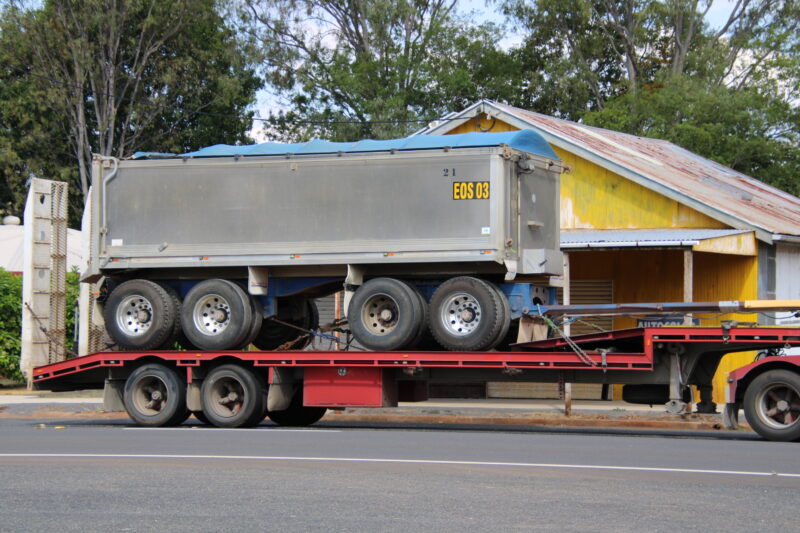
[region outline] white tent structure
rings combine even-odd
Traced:
[[[0,225],[0,267],[7,271],[21,274],[23,270],[24,230],[23,226],[19,225]],[[67,252],[66,265],[68,271],[81,266],[82,252],[81,232],[77,230],[67,229]]]

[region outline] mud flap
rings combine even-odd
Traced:
[[[267,396],[267,411],[283,411],[289,408],[293,396],[295,391],[295,381],[294,370],[289,368],[272,367],[270,371],[269,379],[270,383]]]
[[[107,412],[120,412],[125,411],[124,399],[123,395],[124,391],[125,380],[118,380],[106,379],[105,381],[103,397],[103,409]]]
[[[726,429],[731,430],[735,430],[739,428],[738,413],[739,413],[740,405],[737,403],[726,403],[723,409],[722,415],[722,419],[723,425]]]

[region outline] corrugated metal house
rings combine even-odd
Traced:
[[[558,119],[484,99],[429,126],[419,133],[450,134],[483,131],[537,130],[572,169],[561,177],[561,207],[562,249],[568,256],[571,303],[609,303],[742,300],[757,299],[800,299],[800,199],[663,140],[639,137]],[[730,370],[752,361],[753,353],[731,354],[724,359],[714,381],[714,401],[722,402],[722,383]],[[781,316],[725,315],[696,317],[703,325],[716,324],[723,320],[770,323]],[[599,326],[621,328],[637,326],[637,317],[624,317]],[[513,391],[513,396],[541,395],[541,390]]]

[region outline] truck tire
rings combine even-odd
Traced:
[[[779,441],[791,441],[800,440],[800,374],[789,370],[770,370],[756,377],[746,389],[743,406],[748,423],[757,433],[768,440]]]
[[[184,334],[191,344],[201,350],[218,351],[239,348],[249,335],[253,316],[253,308],[249,297],[240,286],[227,280],[211,279],[199,283],[192,288],[184,299],[181,315],[181,323]]]
[[[251,303],[252,313],[251,325],[248,333],[245,339],[241,344],[240,349],[246,349],[253,343],[260,331],[263,323],[263,307],[261,303],[261,300],[252,295],[247,294]]]
[[[210,425],[210,423],[208,419],[203,412],[204,411],[192,411],[191,413],[197,420],[199,422],[206,425]]]
[[[510,344],[516,341],[516,329],[511,336],[509,333],[511,329],[511,311],[507,296],[497,285],[490,283],[489,284],[496,292],[503,308],[503,313],[508,318],[498,334],[496,341],[491,344],[498,349],[510,350]]]
[[[188,418],[189,412],[186,406],[186,384],[173,369],[161,364],[151,363],[139,367],[129,376],[125,383],[123,396],[125,408],[129,415],[138,425],[152,427],[173,426],[181,423]]]
[[[299,330],[268,319],[263,321],[259,332],[253,342],[256,347],[262,350],[274,350],[282,345],[303,335],[304,334]],[[319,328],[319,313],[315,302],[307,298],[304,303],[292,303],[288,304],[293,312],[288,314],[279,312],[277,318],[282,321],[296,326],[305,330],[315,329]],[[292,349],[300,350],[306,347],[312,340],[307,339],[302,342],[298,342]]]
[[[201,389],[201,399],[202,411],[209,423],[215,426],[228,428],[247,427],[258,424],[264,417],[266,409],[266,386],[263,380],[250,369],[234,364],[226,364],[213,369],[204,380]]]
[[[419,303],[421,315],[418,331],[415,337],[405,349],[416,349],[431,336],[429,328],[429,308],[428,303],[418,289],[414,286],[407,282],[403,282],[415,296]]]
[[[180,319],[182,304],[181,298],[175,289],[164,283],[157,283],[162,287],[172,300],[176,310],[173,331],[171,335],[161,344],[160,349],[171,350],[175,348],[175,343],[182,337]]]
[[[280,426],[295,427],[309,426],[319,421],[325,414],[327,410],[325,407],[312,407],[303,405],[303,390],[301,384],[300,388],[295,394],[288,408],[282,411],[269,411],[267,414],[271,421]]]
[[[376,278],[366,282],[357,289],[350,303],[347,317],[350,328],[356,341],[364,347],[371,350],[388,351],[405,349],[416,340],[423,320],[423,307],[416,292],[404,282],[391,278]]]
[[[473,277],[457,277],[442,283],[434,293],[430,303],[431,311],[430,327],[437,342],[447,349],[454,351],[481,351],[490,349],[501,340],[499,336],[506,327],[509,317],[496,288],[484,281]]]
[[[162,286],[149,280],[137,279],[127,281],[117,286],[110,295],[105,303],[104,316],[107,332],[114,342],[123,350],[148,350],[161,348],[172,339],[175,333],[180,310],[177,300]]]

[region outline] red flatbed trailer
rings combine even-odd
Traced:
[[[624,384],[626,400],[641,403],[665,403],[669,412],[684,413],[687,386],[695,385],[701,393],[700,412],[716,412],[711,397],[711,379],[723,354],[742,351],[765,351],[771,353],[800,344],[800,328],[758,326],[754,327],[670,327],[630,329],[517,344],[513,352],[235,351],[129,351],[101,352],[35,368],[32,382],[37,389],[64,390],[105,388],[104,401],[108,409],[125,409],[138,424],[154,427],[181,423],[192,413],[222,428],[254,425],[268,417],[282,425],[307,425],[321,419],[327,407],[392,407],[399,401],[427,400],[427,382],[497,381],[599,383]],[[741,404],[755,430],[774,441],[800,439],[800,357],[770,357],[732,373],[725,416],[731,426]],[[770,392],[789,397],[788,408],[780,402],[780,416],[770,415]],[[766,393],[751,392],[764,406],[748,405],[746,391],[754,384],[768,389]],[[780,381],[778,388],[769,380],[775,370]],[[754,424],[753,417],[770,419],[772,423]]]

